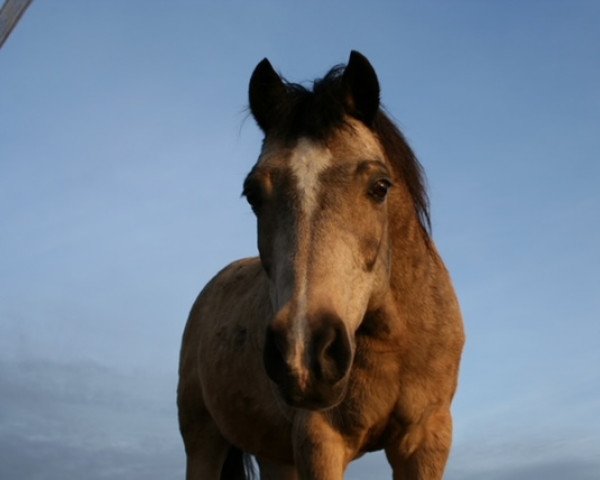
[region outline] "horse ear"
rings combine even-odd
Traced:
[[[378,79],[374,69],[365,56],[358,52],[353,50],[350,55],[349,60],[342,77],[342,83],[345,91],[347,107],[350,113],[368,125],[372,123],[378,111],[380,103],[380,91]]]
[[[259,127],[266,133],[272,125],[279,103],[283,100],[286,93],[286,89],[284,84],[280,77],[275,71],[267,58],[264,58],[256,67],[251,77],[249,85],[249,104],[251,112]]]

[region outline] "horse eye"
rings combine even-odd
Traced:
[[[392,185],[392,182],[386,178],[382,178],[377,180],[373,183],[369,189],[368,193],[376,202],[380,203],[384,201],[388,192]]]
[[[260,208],[262,203],[262,198],[260,190],[256,188],[245,188],[243,194],[254,212],[256,213]]]

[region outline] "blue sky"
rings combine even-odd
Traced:
[[[203,284],[226,262],[256,253],[254,217],[240,196],[242,180],[258,155],[261,135],[246,111],[248,76],[265,55],[291,81],[310,81],[346,59],[353,48],[367,55],[379,74],[383,101],[414,147],[428,175],[435,240],[453,274],[469,333],[455,405],[455,443],[447,479],[593,479],[600,477],[600,161],[600,4],[592,1],[412,2],[196,2],[34,2],[0,52],[0,478],[148,479],[183,478],[184,456],[176,424],[175,393],[179,341],[190,305]],[[382,455],[372,454],[354,463],[346,477],[353,480],[391,477]]]

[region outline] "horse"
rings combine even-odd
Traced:
[[[251,478],[257,465],[262,479],[341,480],[349,463],[365,453],[384,449],[395,480],[430,480],[442,478],[451,446],[452,432],[451,403],[457,387],[458,370],[465,338],[459,304],[448,272],[432,240],[428,199],[422,168],[406,140],[380,105],[380,86],[375,70],[364,55],[352,50],[347,66],[336,66],[310,88],[284,80],[265,57],[256,67],[249,82],[249,110],[265,136],[259,158],[244,181],[243,193],[257,218],[258,257],[238,260],[225,267],[205,286],[193,305],[182,338],[177,399],[179,423],[187,458],[186,479],[223,480]]]

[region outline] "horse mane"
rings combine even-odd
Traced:
[[[336,129],[349,127],[347,120],[349,113],[345,99],[346,95],[341,81],[345,66],[339,65],[332,68],[323,78],[314,81],[312,90],[296,83],[289,82],[282,78],[286,89],[285,100],[278,103],[275,117],[273,134],[290,143],[301,137],[307,137],[324,143]],[[381,107],[380,107],[371,125],[367,125],[379,139],[386,155],[399,175],[404,181],[413,200],[416,213],[422,228],[429,235],[431,231],[431,225],[428,196],[423,168],[408,144],[404,136]]]

